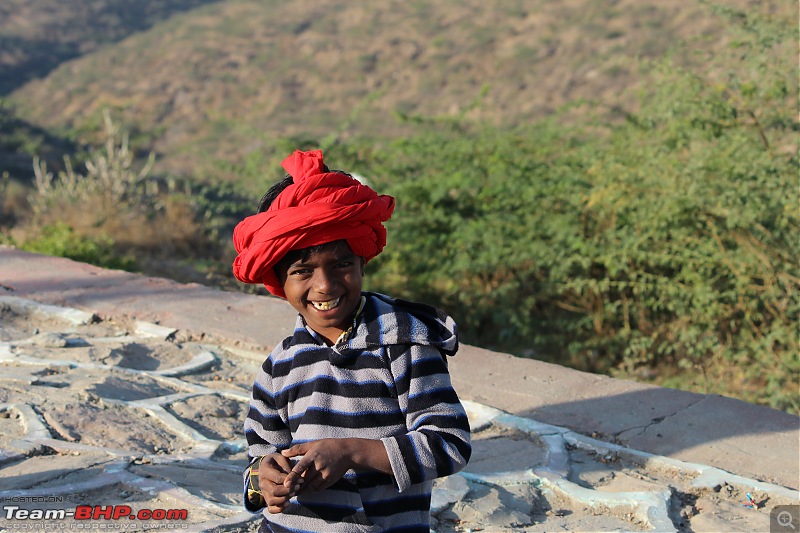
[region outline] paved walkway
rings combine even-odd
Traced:
[[[252,376],[264,353],[291,329],[294,313],[284,302],[151,278],[0,248],[0,500],[4,509],[0,529],[28,529],[36,512],[51,513],[49,522],[75,528],[88,522],[52,514],[81,505],[113,506],[118,515],[130,512],[135,519],[89,521],[118,529],[182,528],[193,531],[253,531],[258,523],[239,506],[240,474],[245,453],[240,428]],[[799,502],[800,418],[719,396],[706,396],[640,385],[465,346],[450,363],[455,386],[467,406],[473,427],[475,453],[466,472],[441,481],[434,492],[435,531],[550,531],[554,530],[769,531],[770,515]],[[186,510],[186,520],[155,520],[137,512]],[[794,521],[799,507],[788,508]]]

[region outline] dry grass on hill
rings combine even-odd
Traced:
[[[95,133],[102,108],[110,108],[139,134],[137,142],[159,152],[160,170],[186,176],[235,178],[213,164],[218,160],[237,163],[253,151],[268,150],[269,140],[290,135],[310,135],[319,138],[345,125],[354,112],[357,120],[341,134],[386,138],[404,132],[393,116],[394,112],[446,115],[468,112],[468,116],[508,125],[532,122],[565,103],[583,98],[598,100],[609,106],[633,107],[633,91],[641,83],[636,58],[658,58],[681,41],[688,41],[690,50],[712,54],[729,46],[721,21],[701,2],[682,0],[619,0],[611,2],[592,0],[445,0],[434,2],[388,0],[366,3],[325,0],[273,1],[234,0],[209,4],[172,16],[106,47],[95,47],[81,57],[66,62],[43,79],[29,82],[11,95],[26,119],[53,128],[71,127]],[[795,7],[789,1],[724,0],[722,4],[784,14]],[[98,23],[88,11],[83,21],[73,21],[90,35]],[[29,10],[30,32],[35,31],[39,11]],[[471,107],[485,85],[488,89],[477,107]]]

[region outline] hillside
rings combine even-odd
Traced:
[[[0,26],[5,42],[16,36],[17,52],[4,55],[2,67],[24,82],[8,98],[23,119],[41,128],[97,133],[102,108],[109,108],[134,132],[136,145],[158,152],[158,171],[200,179],[237,178],[229,166],[271,150],[273,139],[293,135],[320,138],[330,133],[385,138],[404,132],[393,114],[451,115],[460,113],[506,125],[529,123],[576,99],[597,99],[609,107],[631,108],[639,82],[636,58],[657,58],[684,42],[688,47],[675,51],[679,60],[702,62],[704,54],[715,54],[729,45],[721,21],[705,3],[683,0],[491,0],[443,0],[435,2],[383,1],[360,3],[331,0],[267,1],[237,0],[204,4],[200,1],[131,3],[151,6],[141,21],[127,14],[102,17],[97,12],[121,12],[124,3],[105,2],[106,11],[87,1],[49,2],[46,10],[40,2],[14,0]],[[724,0],[724,4],[794,17],[795,4],[789,1]],[[62,54],[59,67],[37,61],[35,50],[54,43],[76,51]],[[487,91],[474,108],[484,86]]]
[[[91,53],[104,45],[117,42],[134,33],[143,31],[175,13],[190,9],[213,0],[149,0],[145,2],[130,2],[122,0],[67,1],[55,0],[4,0],[0,5],[0,95],[5,95],[32,79],[45,77],[60,64]]]
[[[371,263],[367,289],[434,304],[453,313],[465,343],[565,364],[580,369],[701,392],[725,394],[799,413],[798,378],[800,347],[796,326],[800,311],[797,113],[797,40],[795,1],[707,0],[442,0],[435,2],[376,2],[251,0],[160,2],[16,0],[0,21],[0,65],[13,92],[0,100],[0,243],[113,268],[247,291],[231,277],[230,233],[275,176],[281,158],[294,148],[324,147],[327,161],[367,176],[378,191],[398,197],[398,210],[388,223],[393,244]],[[46,158],[30,189],[33,155]],[[157,158],[153,168],[132,157],[153,150]]]

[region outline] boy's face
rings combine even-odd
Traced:
[[[303,317],[309,327],[324,337],[333,345],[341,334],[351,326],[354,313],[360,302],[362,283],[364,272],[364,259],[353,254],[346,241],[340,240],[323,245],[317,252],[288,264],[281,262],[276,267],[276,272],[284,290],[288,301]]]

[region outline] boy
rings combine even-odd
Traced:
[[[361,291],[365,264],[384,249],[386,234],[383,224],[392,214],[395,199],[375,192],[345,173],[327,170],[320,151],[295,152],[281,164],[289,174],[263,197],[258,213],[242,221],[233,232],[237,255],[233,272],[241,282],[263,283],[272,294],[286,299],[299,313],[294,333],[272,351],[255,380],[245,427],[250,463],[245,473],[245,507],[254,512],[264,508],[260,532],[309,531],[325,532],[388,531],[428,532],[432,479],[452,474],[464,467],[471,453],[468,419],[449,380],[445,356],[457,352],[456,328],[451,318],[435,308]]]

